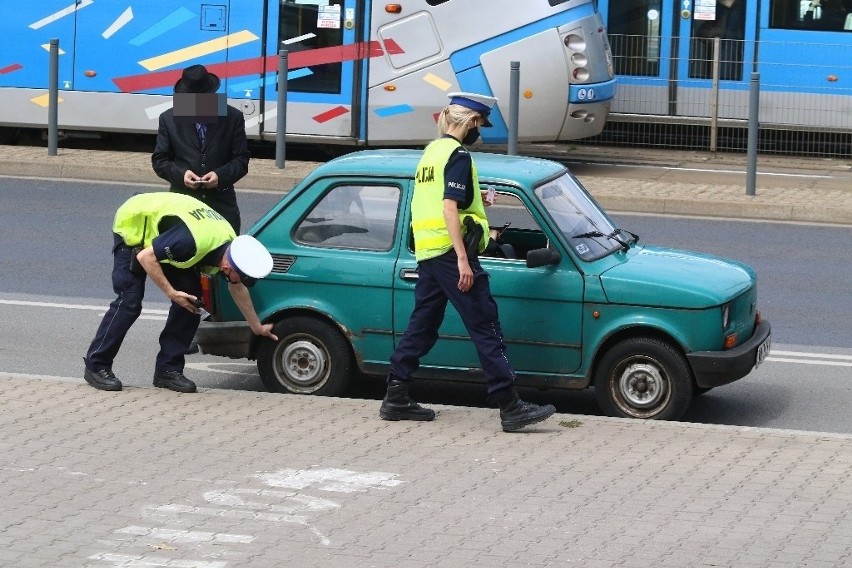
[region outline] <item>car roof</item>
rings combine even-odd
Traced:
[[[359,151],[339,157],[322,165],[314,171],[314,176],[354,175],[373,176],[377,175],[413,178],[418,163],[423,154],[423,150],[401,149],[383,149]],[[513,181],[528,187],[537,186],[543,179],[549,179],[567,170],[563,164],[548,160],[530,157],[478,152],[471,152],[481,182]]]

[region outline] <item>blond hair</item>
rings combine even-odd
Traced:
[[[440,112],[438,119],[438,129],[441,136],[445,135],[451,125],[464,125],[469,121],[478,117],[479,113],[462,105],[450,104]]]

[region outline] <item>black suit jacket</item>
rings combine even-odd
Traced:
[[[152,157],[152,166],[157,175],[170,183],[171,191],[189,195],[202,201],[218,212],[230,222],[238,235],[240,231],[240,216],[233,185],[248,173],[249,154],[243,114],[237,109],[227,105],[227,116],[219,117],[217,123],[208,123],[204,147],[200,144],[195,124],[191,122],[175,122],[172,108],[160,114],[155,148]],[[217,188],[195,189],[185,187],[184,176],[187,169],[200,176],[215,170],[219,181]]]

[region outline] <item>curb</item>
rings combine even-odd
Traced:
[[[589,191],[606,210],[633,213],[697,216],[731,219],[852,225],[852,193],[848,190],[811,187],[804,181],[801,188],[759,188],[756,196],[746,196],[742,186],[718,185],[680,181],[675,182],[647,179],[604,177],[584,175],[580,177]],[[107,152],[65,149],[57,157],[34,158],[31,151],[9,147],[11,155],[0,158],[0,175],[108,182],[130,182],[162,187],[165,183],[150,168],[149,154],[127,152]],[[252,159],[249,172],[239,183],[238,190],[258,190],[286,193],[318,166],[318,162],[287,161],[285,169],[278,169],[272,159]],[[100,159],[96,161],[91,159],[93,153]]]

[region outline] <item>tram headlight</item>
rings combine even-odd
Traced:
[[[569,49],[575,52],[585,52],[587,47],[585,39],[580,35],[573,33],[566,35],[564,41],[564,45]]]
[[[588,80],[590,75],[588,69],[582,67],[578,67],[573,70],[572,75],[575,80],[579,82],[583,82]]]
[[[586,67],[588,64],[588,58],[585,54],[581,53],[574,53],[571,57],[572,64],[578,67]]]

